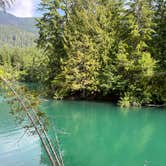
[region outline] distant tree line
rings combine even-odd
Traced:
[[[19,29],[16,27],[9,25],[0,25],[0,47],[5,46],[3,45],[7,45],[15,47],[17,46],[18,47],[27,47],[31,46],[35,44],[35,40],[37,37],[38,36],[34,34],[23,30]]]
[[[42,82],[46,81],[47,77],[47,67],[48,59],[43,50],[39,49],[35,47],[26,47],[22,48],[16,47],[3,46],[0,50],[0,68],[2,65],[4,69],[10,73],[11,73],[14,71],[15,74],[14,79],[16,76],[19,81],[28,82]]]

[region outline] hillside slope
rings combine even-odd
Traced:
[[[2,11],[0,11],[0,47],[4,46],[5,45],[21,47],[25,47],[32,46],[34,43],[35,38],[36,40],[37,34],[37,29],[35,26],[35,22],[36,24],[35,18],[20,18],[4,12]]]
[[[28,32],[11,25],[0,25],[0,47],[4,46],[5,45],[21,47],[25,47],[32,46],[34,43],[35,38],[36,40],[37,35],[33,34],[35,33]]]
[[[1,11],[0,12],[0,24],[3,25],[12,25],[20,29],[22,29],[29,32],[36,33],[37,33],[37,28],[35,26],[36,23],[35,18],[21,18],[17,17],[5,12]]]

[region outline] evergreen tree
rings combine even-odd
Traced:
[[[154,14],[154,19],[155,27],[154,25],[155,32],[153,35],[153,39],[151,43],[152,56],[157,60],[157,67],[155,73],[155,74],[152,80],[153,94],[153,101],[156,103],[166,103],[166,61],[166,1],[164,0],[155,0],[153,4],[155,13]]]
[[[48,70],[49,74],[49,78],[47,81],[48,85],[51,85],[51,82],[54,78],[60,71],[61,58],[66,55],[63,47],[63,32],[64,20],[64,16],[62,16],[59,12],[60,7],[61,9],[61,1],[57,0],[42,0],[41,3],[41,8],[44,12],[42,18],[37,19],[37,26],[39,29],[39,37],[37,41],[38,45],[38,47],[43,48],[47,53],[49,60]],[[53,92],[52,86],[50,86],[50,92]]]
[[[132,104],[133,105],[140,105],[151,101],[151,91],[150,93],[151,88],[148,83],[151,77],[153,76],[155,64],[155,60],[151,56],[149,49],[148,41],[152,39],[153,28],[152,30],[153,23],[152,20],[153,16],[150,4],[148,1],[138,0],[134,0],[129,3],[129,8],[126,12],[126,16],[124,18],[127,24],[126,29],[127,36],[124,41],[120,41],[117,57],[117,65],[118,63],[117,73],[120,73],[120,80],[116,81],[119,83],[123,83],[124,87],[122,86],[120,90],[122,92],[122,98],[120,103],[123,105],[123,101],[128,105]]]
[[[161,35],[165,33],[164,8],[158,7],[163,5],[162,0],[158,0],[158,3],[151,0],[133,0],[126,4],[120,0],[68,0],[43,0],[41,4],[45,12],[42,18],[38,20],[39,34],[38,45],[46,50],[49,61],[48,67],[49,73],[49,77],[47,81],[51,88],[51,92],[56,98],[76,95],[83,98],[92,97],[94,98],[99,97],[108,96],[112,99],[116,100],[120,99],[119,103],[123,106],[138,106],[155,101],[155,96],[158,96],[157,102],[165,100],[164,93],[166,88],[163,86],[159,89],[159,93],[154,91],[158,83],[156,81],[156,71],[158,70],[163,72],[165,68],[164,52],[165,44],[165,38]],[[160,46],[154,44],[160,40]],[[160,54],[157,56],[157,51]]]
[[[155,4],[154,8],[155,12],[154,18],[155,26],[155,33],[153,35],[152,47],[153,51],[152,50],[153,56],[158,62],[158,64],[161,70],[165,70],[166,68],[166,35],[166,1],[164,0],[155,0],[154,4]]]
[[[66,94],[67,96],[70,92],[72,93],[81,94],[82,97],[93,96],[98,94],[105,95],[109,93],[112,87],[112,82],[114,78],[114,74],[113,74],[115,54],[117,39],[117,34],[116,27],[119,26],[119,19],[120,13],[118,13],[120,9],[119,2],[111,1],[106,2],[93,0],[94,1],[83,0],[78,1],[70,7],[68,15],[69,16],[68,21],[65,25],[64,32],[64,46],[67,56],[68,57],[62,60],[62,72],[54,79],[54,83],[58,88],[62,96]]]

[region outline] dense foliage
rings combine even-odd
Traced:
[[[21,80],[19,81],[34,82],[39,82],[43,81],[44,82],[47,78],[47,66],[48,60],[43,51],[44,50],[40,50],[35,47],[20,48],[16,47],[11,47],[5,46],[0,49],[0,66],[2,66],[9,71],[9,73],[13,72],[11,71],[16,72],[12,75],[17,75],[17,79]]]
[[[7,45],[15,47],[28,47],[33,46],[37,37],[37,29],[35,26],[36,22],[34,18],[19,18],[17,17],[0,10],[0,48],[5,45],[7,44]]]
[[[41,8],[44,12],[43,17],[38,20],[39,35],[38,46],[45,49],[48,55],[49,61],[49,76],[47,81],[55,98],[59,98],[73,96],[87,99],[92,98],[94,99],[104,97],[108,99],[118,101],[123,106],[137,106],[150,103],[162,103],[166,102],[166,83],[165,74],[166,62],[165,58],[166,42],[165,36],[166,24],[166,4],[164,0],[135,0],[131,1],[103,0],[41,0]]]
[[[114,0],[41,0],[41,7],[43,16],[37,20],[37,26],[39,29],[39,36],[37,42],[39,48],[32,47],[24,48],[26,46],[32,46],[34,41],[35,35],[15,29],[6,27],[6,25],[0,26],[0,46],[2,47],[0,51],[0,65],[6,68],[14,70],[18,75],[19,80],[30,82],[42,82],[46,83],[50,95],[57,99],[69,97],[83,99],[106,99],[114,102],[118,102],[121,106],[136,106],[145,105],[150,103],[157,104],[162,104],[166,103],[166,57],[165,52],[166,48],[166,2],[163,0],[134,0],[130,1]],[[4,45],[4,43],[8,43],[8,45],[15,46],[11,48]]]

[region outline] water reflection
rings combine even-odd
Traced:
[[[159,140],[162,142],[164,141],[163,137],[166,138],[166,135],[162,131],[158,131],[158,125],[161,126],[161,120],[166,118],[160,114],[161,112],[157,114],[154,112],[147,110],[142,111],[142,109],[134,109],[134,111],[125,111],[119,108],[114,106],[107,103],[79,102],[67,102],[51,102],[44,105],[44,109],[48,111],[50,118],[58,116],[62,118],[52,119],[56,125],[61,127],[71,134],[69,135],[61,136],[61,140],[63,140],[63,147],[65,150],[65,155],[64,157],[66,166],[73,166],[77,165],[84,166],[93,166],[110,165],[125,165],[123,166],[133,165],[135,166],[144,164],[145,160],[150,161],[157,160],[155,161],[160,161],[161,165],[165,161],[164,157],[160,157],[160,153],[165,153],[166,149],[162,149],[158,148],[152,151],[150,150],[156,148],[155,143],[157,146],[161,146]],[[159,132],[161,137],[159,138],[155,135]]]
[[[142,166],[146,163],[148,165],[158,165],[165,166],[166,160],[165,156],[166,150],[166,143],[165,145],[166,135],[165,130],[166,112],[162,111],[152,111],[148,109],[135,109],[135,111],[125,111],[122,109],[108,103],[82,102],[59,101],[46,101],[41,107],[48,114],[51,124],[49,131],[49,134],[53,139],[55,132],[52,128],[58,126],[58,129],[63,131],[59,136],[63,152],[65,162],[65,166],[105,166],[109,165],[114,166],[128,166],[132,165],[137,166]],[[0,165],[7,166],[13,165],[22,166],[49,166],[50,164],[44,149],[41,144],[37,136],[24,136],[19,143],[17,141],[24,132],[24,130],[17,126],[11,115],[8,112],[9,109],[6,104],[1,103],[0,112]]]
[[[10,108],[6,104],[1,102],[0,105],[0,154],[0,165],[5,166],[17,165],[18,166],[27,166],[29,165],[34,166],[38,166],[40,165],[40,161],[41,149],[39,140],[37,136],[30,136],[26,134],[25,135],[25,130],[19,127],[16,123],[14,119],[9,112]]]

